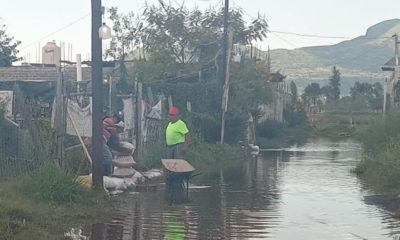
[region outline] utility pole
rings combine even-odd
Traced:
[[[395,34],[391,37],[394,37],[395,43],[395,65],[397,66],[399,65],[399,61],[398,56],[399,58],[398,43],[399,43],[398,39],[398,35],[396,34]]]
[[[221,83],[225,83],[224,82],[226,78],[227,57],[228,39],[228,30],[229,12],[229,0],[225,0],[224,13],[224,23],[223,28],[224,26],[223,39],[223,48],[222,57],[223,63],[222,76]]]
[[[391,37],[394,37],[395,45],[395,63],[393,75],[391,83],[391,89],[390,98],[391,106],[394,106],[395,102],[395,85],[396,85],[398,81],[400,76],[399,61],[399,49],[398,47],[399,43],[398,36],[399,35],[395,34]]]
[[[102,24],[102,11],[101,0],[91,0],[92,20],[92,37],[91,42],[92,60],[92,64],[91,68],[92,72],[92,104],[93,108],[92,119],[92,155],[93,159],[92,170],[93,186],[96,188],[103,189],[103,176],[102,153],[103,141],[102,137],[103,133],[102,125],[103,105],[102,92],[103,94],[103,83],[102,60],[102,42],[99,35],[99,29]]]
[[[383,97],[383,117],[385,117],[386,111],[386,104],[387,98],[386,100],[387,90],[387,78],[384,79],[383,92],[384,96]]]
[[[224,142],[225,122],[225,115],[227,107],[227,99],[224,98],[228,98],[227,93],[226,85],[228,68],[227,65],[228,60],[227,56],[228,50],[227,51],[228,45],[228,32],[229,10],[229,0],[225,0],[224,11],[224,22],[223,45],[222,60],[223,64],[222,71],[222,75],[221,84],[223,84],[222,109],[221,107],[222,114],[222,118],[221,131],[221,144],[225,143]],[[228,74],[228,78],[229,80],[229,76]]]
[[[227,62],[225,78],[225,82],[223,86],[223,92],[221,109],[222,113],[221,128],[221,144],[224,144],[225,126],[225,116],[227,111],[229,95],[230,75],[229,73],[230,69],[230,63],[232,48],[233,35],[233,31],[231,29],[229,32],[228,47]]]

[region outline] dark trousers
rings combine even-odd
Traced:
[[[103,165],[103,176],[109,176],[112,172],[111,166],[112,158],[112,154],[110,150],[110,149],[107,144],[103,143],[102,153],[103,157],[102,161]]]
[[[186,157],[186,153],[181,151],[184,143],[177,143],[179,144],[171,145],[167,145],[166,152],[167,156],[165,156],[169,159],[185,159]]]

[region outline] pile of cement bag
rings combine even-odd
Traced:
[[[132,155],[134,151],[134,147],[131,143],[125,142],[121,142],[121,146],[128,150],[125,152],[115,152],[114,157],[112,161],[114,168],[114,170],[112,176],[122,178],[128,178],[132,177],[135,173],[136,171],[132,168],[135,163],[136,163],[133,158]]]

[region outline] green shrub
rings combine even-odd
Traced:
[[[393,189],[398,188],[400,184],[400,160],[398,156],[400,156],[400,148],[388,150],[389,149],[374,156],[365,156],[358,166],[357,165],[356,173],[360,174],[364,178],[371,184],[379,189]],[[395,144],[399,145],[398,143]]]
[[[282,134],[285,129],[284,124],[274,120],[269,120],[267,121],[266,121],[257,125],[256,131],[258,135],[259,136],[265,138],[273,138],[277,137]]]
[[[225,144],[216,144],[203,143],[190,147],[187,154],[187,161],[191,163],[196,169],[195,174],[200,174],[199,176],[194,178],[192,182],[205,185],[212,185],[216,183],[220,176],[220,168],[225,169],[236,166],[246,159],[250,158],[246,150],[238,146],[233,146]]]
[[[400,180],[400,125],[398,121],[400,114],[400,112],[389,112],[384,119],[380,118],[371,123],[370,126],[361,133],[359,138],[363,145],[363,151],[364,155],[362,160],[354,171],[357,173],[368,182],[379,189],[395,189],[399,190]]]
[[[0,203],[0,240],[13,239],[13,237],[16,231],[17,231],[24,225],[25,221],[31,220],[32,218],[32,213],[18,207],[7,205],[4,203]]]
[[[393,144],[393,139],[400,137],[400,123],[399,125],[400,112],[389,112],[384,119],[380,117],[372,121],[368,128],[363,131],[360,135],[360,139],[363,145],[364,149],[368,154],[375,155],[380,153],[385,150]]]
[[[238,160],[242,160],[246,158],[247,154],[245,150],[237,146],[233,146],[225,144],[215,144],[203,143],[196,146],[192,146],[188,151],[187,156],[187,160],[196,167],[205,168],[212,168],[216,166],[216,164],[225,163],[232,163]]]
[[[81,202],[88,199],[91,194],[91,190],[84,187],[75,181],[75,176],[71,173],[65,170],[57,168],[53,166],[44,166],[37,171],[34,175],[26,178],[23,186],[23,190],[28,194],[33,195],[37,199],[42,201],[51,202]]]
[[[217,142],[220,138],[220,131],[221,123],[214,118],[210,115],[205,113],[187,112],[183,117],[183,119],[186,123],[189,129],[191,137],[191,142],[195,142],[195,143],[204,141],[212,143]]]

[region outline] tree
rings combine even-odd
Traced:
[[[307,85],[302,96],[303,100],[306,102],[310,103],[315,106],[316,106],[317,100],[321,93],[321,89],[318,83],[312,83],[308,85]]]
[[[360,101],[364,103],[366,107],[372,109],[377,110],[382,108],[383,94],[383,89],[381,84],[377,82],[373,84],[356,82],[354,86],[350,89],[350,93],[353,100],[354,101]]]
[[[332,70],[333,75],[330,77],[329,82],[329,90],[328,99],[331,99],[336,100],[340,98],[340,75],[341,75],[338,69],[337,69],[335,65]]]
[[[11,37],[7,35],[6,30],[6,25],[0,23],[0,67],[7,67],[12,65],[12,63],[21,60],[21,58],[18,58],[17,55],[19,51],[17,49],[21,42],[19,41],[14,40],[14,37]]]
[[[211,62],[220,48],[223,31],[223,17],[224,13],[223,8],[218,10],[210,9],[204,12],[196,9],[192,11],[187,10],[183,5],[178,8],[165,4],[163,0],[159,0],[159,6],[152,5],[146,7],[143,14],[146,21],[143,40],[147,48],[151,53],[156,54],[164,53],[175,57],[177,62],[182,63],[205,62]],[[229,14],[230,20],[229,25],[234,30],[233,43],[248,44],[255,40],[263,40],[266,36],[268,26],[264,17],[258,16],[250,25],[246,26],[241,10],[232,9]]]
[[[298,95],[297,87],[295,83],[292,80],[290,84],[291,96],[291,101],[293,106],[296,106]]]
[[[107,57],[111,57],[113,59],[124,59],[130,54],[131,54],[135,47],[141,43],[141,32],[144,24],[140,21],[139,17],[135,17],[134,13],[130,12],[127,14],[120,14],[117,7],[111,7],[108,11],[110,15],[110,19],[113,23],[113,34],[111,42],[110,47],[106,52]]]
[[[106,56],[114,60],[118,61],[119,74],[120,80],[117,84],[117,90],[120,92],[127,93],[129,88],[128,81],[128,75],[125,62],[126,58],[130,56],[134,55],[135,47],[140,46],[141,40],[141,35],[143,24],[139,18],[134,15],[134,13],[130,12],[125,15],[118,13],[118,7],[111,7],[108,11],[110,15],[110,19],[113,23],[113,35],[111,40],[110,47],[106,51]],[[140,47],[139,49],[139,55],[140,53]]]

